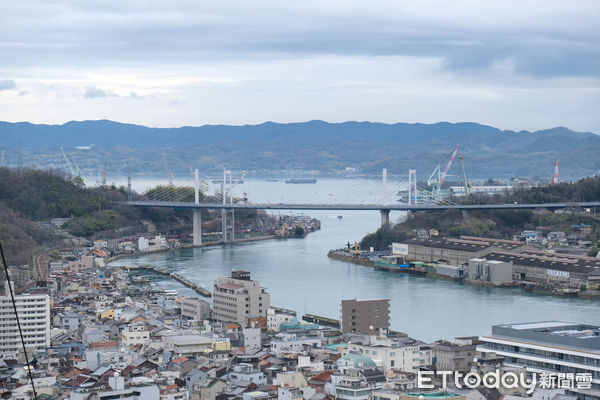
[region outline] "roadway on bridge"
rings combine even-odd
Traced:
[[[412,204],[304,204],[282,203],[267,204],[255,203],[248,203],[244,202],[231,204],[213,203],[203,203],[160,201],[132,201],[126,203],[136,207],[159,207],[177,209],[225,209],[229,210],[244,209],[271,210],[380,210],[407,211],[426,211],[461,210],[507,210],[540,209],[589,208],[600,207],[600,202],[554,203],[526,204],[470,204],[464,205],[454,204],[450,205]]]

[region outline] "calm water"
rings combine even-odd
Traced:
[[[600,301],[557,298],[526,293],[519,289],[487,288],[471,286],[453,282],[391,273],[329,259],[326,255],[329,249],[342,247],[348,241],[352,242],[377,229],[381,218],[378,212],[362,211],[358,212],[340,212],[344,219],[338,220],[335,212],[309,212],[322,221],[322,229],[304,239],[277,240],[195,249],[184,249],[174,252],[144,255],[117,261],[112,265],[150,264],[175,270],[202,286],[210,289],[216,277],[229,275],[231,269],[246,269],[270,292],[272,305],[293,309],[301,315],[306,312],[339,319],[341,300],[351,298],[364,299],[389,298],[391,306],[391,325],[393,329],[406,332],[413,337],[427,341],[443,338],[450,339],[457,336],[478,335],[489,332],[492,324],[544,320],[562,320],[600,324]],[[248,181],[239,190],[248,192],[254,201],[308,201],[334,195],[351,185],[363,185],[369,182],[336,180],[321,180],[315,185],[287,185],[281,182]],[[194,295],[192,291],[172,280],[155,275],[155,280],[163,287],[178,290],[181,294]],[[400,214],[391,213],[393,219],[401,218]]]

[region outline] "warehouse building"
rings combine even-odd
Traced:
[[[556,285],[572,287],[592,287],[600,284],[600,259],[585,257],[576,257],[560,254],[543,254],[523,253],[517,254],[501,252],[496,252],[486,255],[486,258],[513,263],[514,275],[518,280],[532,282],[547,285]]]
[[[487,254],[495,251],[514,252],[520,252],[529,248],[522,242],[507,240],[463,236],[460,238],[413,238],[402,242],[408,246],[408,252],[405,256],[412,261],[432,262],[449,265],[460,266],[468,263],[470,259],[479,258]]]

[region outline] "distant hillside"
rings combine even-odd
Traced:
[[[213,125],[162,129],[102,120],[96,121],[69,122],[63,125],[42,125],[0,122],[0,150],[4,150],[7,165],[19,165],[19,145],[24,165],[66,168],[60,147],[82,168],[96,174],[107,160],[111,174],[123,173],[127,170],[157,174],[165,171],[165,161],[175,172],[187,172],[191,165],[207,173],[219,171],[224,167],[265,175],[275,170],[318,170],[327,174],[334,174],[348,167],[359,169],[363,173],[379,173],[384,166],[392,173],[403,174],[410,168],[416,168],[421,178],[428,176],[438,163],[445,164],[455,146],[460,143],[468,174],[476,179],[494,176],[536,176],[551,177],[555,160],[560,160],[562,177],[573,178],[595,174],[600,170],[600,136],[592,133],[578,133],[565,128],[556,128],[533,132],[503,131],[493,127],[473,123],[393,124],[362,122],[329,123],[321,121],[283,124],[268,122],[258,125],[231,126]],[[90,144],[92,149],[75,149]]]

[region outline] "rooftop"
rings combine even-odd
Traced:
[[[559,321],[545,321],[538,322],[496,325],[492,327],[492,336],[495,337],[530,342],[542,345],[554,345],[568,348],[592,350],[600,355],[600,326],[581,324]]]
[[[444,237],[442,238],[413,238],[405,241],[403,243],[423,246],[470,252],[477,252],[492,247],[509,251],[514,249],[523,245],[522,242],[502,240],[498,239],[473,237],[449,238]]]
[[[484,256],[488,259],[492,259],[500,261],[513,262],[513,264],[564,271],[569,272],[583,274],[589,274],[600,275],[600,259],[597,261],[590,261],[586,259],[570,257],[564,254],[556,255],[549,255],[543,256],[541,255],[518,253],[493,252]]]

